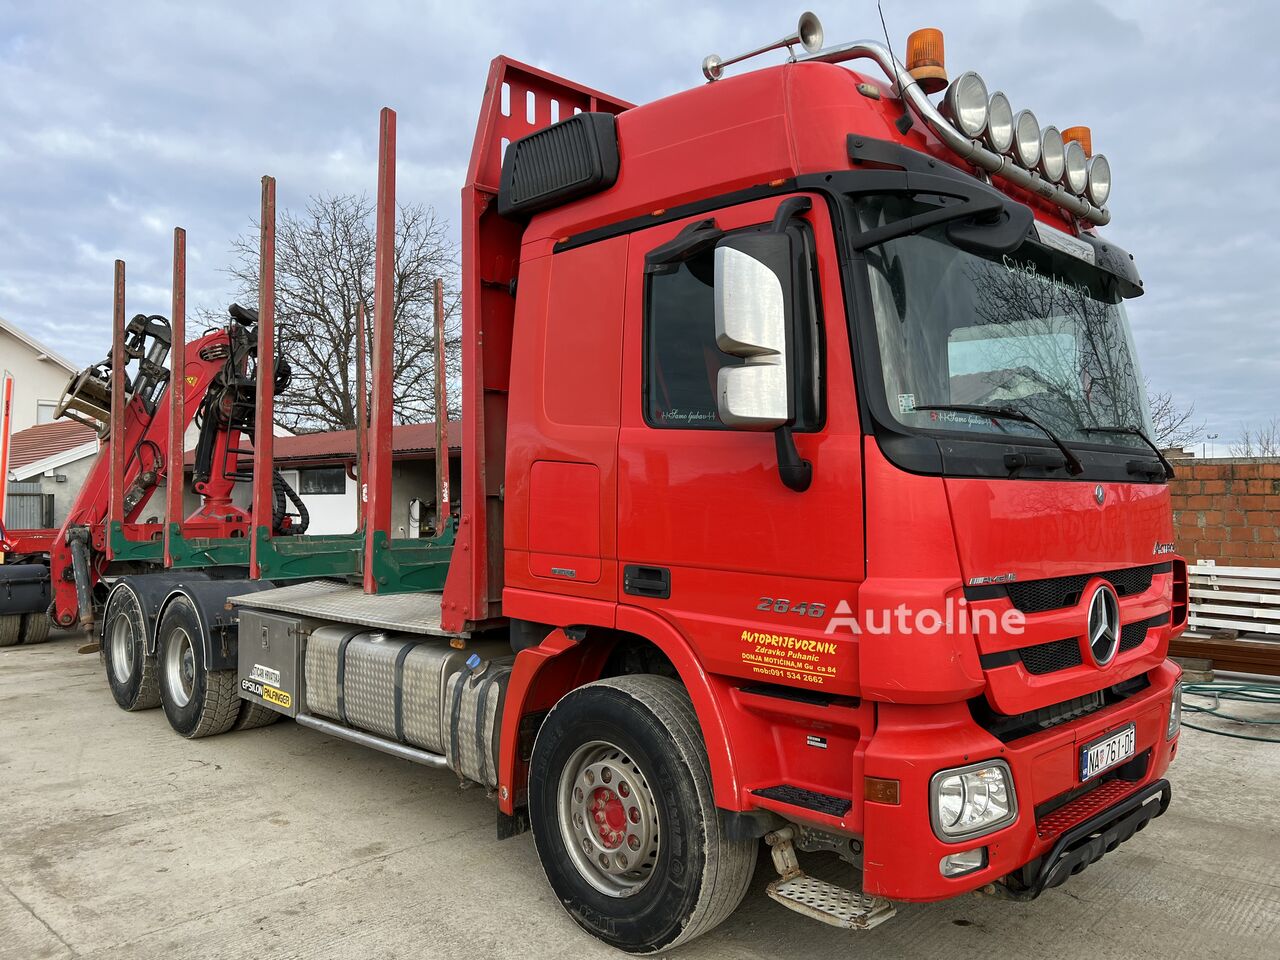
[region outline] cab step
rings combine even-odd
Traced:
[[[791,826],[765,836],[780,878],[767,885],[766,893],[773,899],[785,907],[810,918],[842,929],[867,930],[895,916],[896,907],[891,901],[840,886],[808,875],[800,868],[792,841],[795,835]]]

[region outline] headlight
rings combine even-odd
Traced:
[[[989,103],[985,139],[989,147],[995,152],[1002,155],[1008,153],[1013,143],[1014,133],[1013,111],[1006,95],[998,91],[991,96]]]
[[[1090,201],[1099,208],[1103,207],[1108,199],[1111,186],[1111,174],[1108,161],[1104,155],[1096,154],[1088,160],[1088,196]]]
[[[1181,723],[1182,701],[1182,687],[1180,681],[1174,688],[1167,724],[1166,739],[1170,740],[1178,733]]]
[[[1041,152],[1039,164],[1040,171],[1049,182],[1056,183],[1061,180],[1064,171],[1065,161],[1064,143],[1060,132],[1056,127],[1051,125],[1041,130]]]
[[[1083,145],[1075,139],[1066,143],[1064,152],[1065,164],[1065,175],[1066,183],[1071,192],[1077,195],[1084,195],[1087,184],[1087,158]]]
[[[962,134],[972,139],[979,138],[987,125],[988,93],[984,83],[977,73],[970,71],[962,74],[949,86],[943,100],[942,112]]]
[[[1035,167],[1040,157],[1041,149],[1041,135],[1037,117],[1029,110],[1021,110],[1014,118],[1014,133],[1013,154],[1020,166],[1029,170]]]
[[[936,773],[931,780],[931,809],[934,831],[942,840],[959,840],[986,834],[1013,821],[1017,815],[1017,804],[1011,772],[1005,761],[994,760]]]

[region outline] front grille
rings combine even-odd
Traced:
[[[1013,605],[1023,613],[1037,613],[1071,606],[1077,603],[1089,581],[1097,576],[1110,582],[1120,597],[1140,594],[1150,588],[1153,576],[1159,568],[1167,568],[1168,564],[1155,564],[1126,569],[1010,583],[1004,587]]]
[[[1017,651],[1024,667],[1030,674],[1039,675],[1051,673],[1081,665],[1082,661],[1079,642],[1075,637],[1021,648]]]
[[[1006,715],[995,712],[985,697],[978,697],[969,701],[970,712],[977,724],[1005,743],[1072,721],[1101,709],[1123,701],[1149,687],[1150,683],[1145,673],[1097,692],[1017,715]]]
[[[1151,617],[1122,626],[1119,651],[1124,652],[1134,649],[1139,646],[1146,640],[1150,628],[1161,626],[1169,622],[1169,614],[1165,613]]]

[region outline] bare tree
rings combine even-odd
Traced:
[[[1237,457],[1280,457],[1280,418],[1273,417],[1267,422],[1257,426],[1242,425],[1240,440],[1231,446],[1231,455]]]
[[[1169,391],[1153,391],[1147,380],[1147,391],[1153,429],[1152,441],[1161,449],[1182,449],[1199,441],[1205,430],[1205,420],[1196,420],[1194,402],[1182,406]]]
[[[357,421],[356,348],[356,305],[364,304],[368,334],[367,349],[371,349],[374,308],[375,233],[373,204],[363,195],[313,196],[302,213],[280,212],[276,243],[276,311],[279,353],[287,357],[293,371],[291,387],[276,401],[276,421],[295,431],[352,429]],[[399,206],[396,221],[396,253],[393,282],[395,327],[393,405],[397,423],[434,419],[434,280],[438,277],[445,281],[446,347],[448,374],[456,391],[460,366],[460,324],[457,245],[450,239],[447,224],[430,206],[407,204]],[[259,264],[257,223],[253,230],[232,242],[233,262],[228,269],[246,303],[257,303]]]

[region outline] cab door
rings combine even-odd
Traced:
[[[865,575],[860,436],[841,283],[830,217],[821,197],[813,196],[811,208],[791,221],[798,309],[790,352],[795,394],[793,434],[800,456],[812,463],[812,484],[798,493],[780,479],[775,432],[728,428],[717,413],[717,374],[722,366],[743,362],[718,350],[715,326],[714,249],[716,237],[769,229],[782,199],[754,201],[634,233],[629,244],[624,330],[623,397],[618,452],[619,603],[653,612],[680,629],[710,672],[839,693],[856,690],[854,642],[825,629],[842,600],[856,610],[856,588]]]

